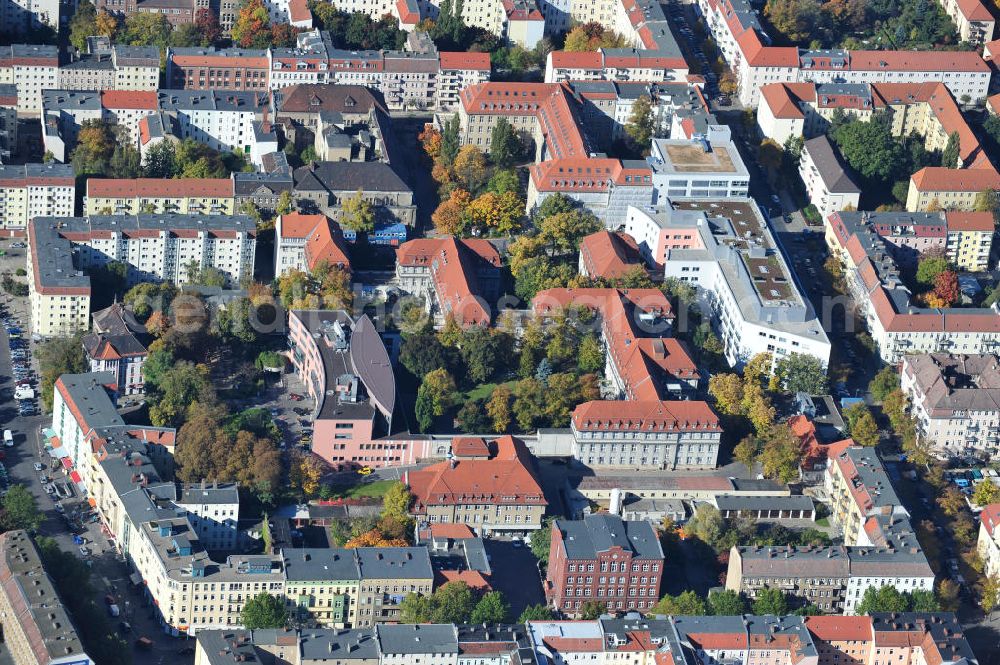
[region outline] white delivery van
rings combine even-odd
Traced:
[[[8,429],[3,430],[3,440],[4,446],[9,447],[13,447],[14,443],[12,431]]]

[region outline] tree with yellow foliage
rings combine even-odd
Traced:
[[[318,495],[320,488],[320,482],[326,470],[324,463],[317,456],[310,454],[296,455],[290,466],[290,481],[293,487],[298,488],[307,499]]]
[[[405,539],[397,538],[390,539],[385,537],[379,529],[375,528],[358,536],[352,538],[345,543],[344,547],[348,549],[363,547],[407,547],[409,544]]]
[[[462,147],[459,151],[452,166],[453,173],[466,190],[473,192],[479,191],[487,181],[488,175],[486,158],[480,149],[474,145],[470,144]]]
[[[492,192],[486,192],[471,203],[466,210],[467,216],[474,225],[492,235],[509,235],[519,227],[524,210],[524,203],[516,193],[508,192],[498,195]]]

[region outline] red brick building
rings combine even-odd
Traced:
[[[552,525],[551,544],[545,588],[546,598],[553,607],[568,615],[576,614],[587,600],[604,603],[610,612],[646,611],[658,602],[665,557],[652,526],[647,521],[625,521],[614,514],[587,515],[583,520],[556,520]]]

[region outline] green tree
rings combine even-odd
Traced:
[[[700,505],[685,527],[685,532],[689,533],[708,545],[714,548],[718,545],[725,529],[725,523],[718,509],[708,503]]]
[[[431,620],[435,623],[459,624],[468,623],[476,604],[475,598],[471,589],[466,583],[453,581],[445,584],[437,589],[432,596],[432,605],[433,609]]]
[[[449,367],[452,363],[451,354],[440,342],[432,329],[427,328],[417,333],[411,334],[404,334],[400,352],[399,361],[408,371],[416,377],[422,377],[436,369]]]
[[[285,190],[280,195],[275,210],[276,214],[283,215],[293,212],[295,208],[293,199],[290,190]]]
[[[960,153],[960,137],[958,131],[953,131],[949,136],[946,146],[942,152],[941,161],[941,166],[951,169],[955,169],[959,167]]]
[[[786,391],[793,394],[800,392],[804,392],[811,395],[824,394],[826,390],[826,371],[822,362],[815,356],[799,353],[793,353],[779,359],[776,366],[776,371]]]
[[[261,592],[247,600],[241,612],[240,624],[245,628],[251,630],[282,628],[287,625],[288,619],[287,610],[283,599],[265,592]]]
[[[449,120],[445,121],[441,135],[441,157],[445,165],[449,166],[453,163],[457,156],[461,147],[460,136],[460,122],[458,114],[454,114]]]
[[[438,368],[426,374],[417,393],[425,393],[429,397],[433,416],[442,416],[453,405],[456,388],[455,382],[451,375],[444,368]]]
[[[919,259],[916,275],[917,282],[921,284],[929,287],[933,285],[938,275],[948,269],[948,262],[945,258],[939,257],[927,257]]]
[[[529,621],[546,621],[554,618],[552,610],[544,604],[528,605],[518,618],[517,623],[523,624]]]
[[[503,359],[509,357],[511,343],[505,340],[506,335],[494,329],[482,326],[473,326],[463,332],[460,344],[460,354],[468,372],[468,377],[477,384],[489,381],[497,372]]]
[[[664,595],[651,611],[652,614],[676,615],[681,616],[701,616],[707,614],[707,609],[705,601],[692,590],[687,590],[675,596]]]
[[[648,95],[642,95],[633,103],[629,118],[625,125],[625,131],[636,146],[643,150],[648,150],[655,130],[655,121],[651,99]]]
[[[517,174],[513,169],[496,169],[493,173],[488,182],[486,187],[487,191],[491,192],[499,196],[508,192],[516,194],[520,194],[521,190],[521,184]]]
[[[342,213],[339,221],[343,227],[358,232],[369,233],[374,231],[375,214],[371,202],[366,199],[362,190],[358,189],[356,194],[343,200],[341,206]]]
[[[607,612],[607,607],[605,603],[597,601],[591,600],[583,603],[580,610],[580,619],[585,620],[595,620]]]
[[[182,423],[188,406],[210,394],[212,390],[207,367],[199,366],[187,361],[178,361],[169,370],[152,382],[147,377],[146,384],[150,405],[149,414],[151,422],[158,426],[178,426]]]
[[[491,130],[490,151],[490,156],[492,160],[499,168],[504,169],[510,166],[519,156],[520,148],[520,142],[511,125],[505,118],[501,117]]]
[[[752,470],[760,452],[760,446],[759,441],[756,436],[751,434],[746,436],[734,447],[732,455],[733,459],[743,464],[748,470]]]
[[[49,413],[52,409],[55,382],[61,375],[80,373],[87,371],[88,364],[82,346],[83,333],[78,333],[72,336],[50,338],[38,346],[35,353],[39,366],[41,401],[44,410]]]
[[[850,436],[857,444],[867,447],[875,447],[879,441],[879,432],[878,427],[870,410],[864,404],[860,403],[852,406],[845,411],[846,419]]]
[[[855,609],[855,615],[868,615],[880,612],[905,612],[910,610],[910,603],[908,598],[894,587],[886,585],[879,587],[869,586],[865,591],[861,601]]]
[[[764,588],[759,591],[752,604],[752,610],[754,615],[769,615],[782,616],[788,614],[788,602],[785,594],[781,589],[775,588]]]
[[[587,373],[597,373],[603,371],[605,364],[605,355],[603,347],[594,334],[586,334],[581,339],[577,351],[577,365],[580,372]]]
[[[983,611],[988,614],[992,613],[1000,603],[1000,576],[995,574],[984,578],[980,600],[980,606]]]
[[[498,591],[490,591],[483,595],[473,609],[468,621],[473,624],[494,624],[505,623],[508,619],[510,608],[502,593]]]
[[[917,612],[939,612],[943,610],[937,597],[933,591],[920,589],[909,592],[910,600],[910,611]]]
[[[543,522],[540,529],[531,532],[529,539],[529,548],[538,560],[544,563],[548,562],[550,551],[552,534],[552,530],[554,522],[554,518],[546,518]]]
[[[892,136],[888,118],[882,113],[874,115],[869,121],[851,121],[832,131],[832,137],[848,164],[863,178],[871,183],[878,183],[885,187],[894,181],[901,165],[906,163],[901,144]]]
[[[383,495],[381,517],[390,516],[405,520],[409,519],[409,508],[413,500],[413,497],[405,483],[395,481]]]
[[[764,443],[759,458],[764,476],[770,478],[776,479],[784,483],[790,482],[798,477],[802,453],[799,441],[786,424],[776,424],[769,429],[764,438]]]
[[[97,35],[98,33],[96,22],[97,16],[97,11],[93,3],[88,0],[84,0],[78,4],[69,25],[69,40],[72,45],[81,52],[86,52],[87,48],[87,37]]]
[[[708,608],[714,616],[737,616],[745,614],[747,610],[747,604],[745,598],[739,593],[729,589],[710,593],[708,597]]]
[[[883,368],[874,376],[868,387],[869,391],[877,402],[884,402],[888,395],[899,389],[900,385],[899,375],[895,367],[890,365]]]
[[[401,613],[400,618],[401,622],[407,624],[415,624],[428,623],[432,621],[433,609],[433,602],[431,597],[411,592],[404,597],[400,605],[400,609]]]
[[[32,494],[23,484],[12,484],[2,500],[2,518],[0,522],[6,530],[13,530],[22,529],[32,532],[36,531],[44,519],[44,515],[40,511]]]

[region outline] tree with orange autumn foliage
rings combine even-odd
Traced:
[[[440,131],[430,125],[426,125],[424,130],[417,136],[421,143],[424,151],[435,163],[439,158],[441,154],[441,149],[442,137]]]
[[[470,221],[482,231],[491,235],[508,235],[517,229],[524,214],[524,203],[516,193],[508,192],[498,195],[492,192],[486,192],[470,203],[465,212]]]
[[[375,528],[360,535],[352,538],[345,543],[344,548],[351,549],[361,547],[405,547],[410,544],[404,539],[396,538],[386,538],[379,529]]]
[[[454,189],[448,200],[442,202],[431,216],[437,232],[448,235],[461,235],[466,223],[466,211],[469,207],[472,200],[470,194],[462,189]]]
[[[937,275],[934,282],[934,287],[933,294],[943,301],[945,307],[952,305],[959,301],[960,297],[960,292],[958,280],[956,273],[950,270],[945,270]]]

